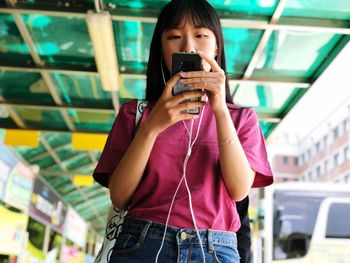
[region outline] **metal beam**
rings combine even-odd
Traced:
[[[73,160],[78,159],[84,156],[85,158],[86,156],[86,152],[81,152],[83,153],[79,153],[65,159],[60,159],[62,163],[63,162],[68,162]],[[55,164],[51,165],[47,167],[46,166],[46,170],[50,170],[54,168],[52,167],[54,167],[58,164]],[[62,175],[62,172],[61,173]]]
[[[22,119],[12,107],[11,105],[6,105],[9,112],[9,114],[12,119],[18,127],[24,129],[26,128],[26,124],[25,123]]]
[[[75,209],[80,212],[83,208],[89,207],[89,204],[80,201],[79,203],[74,205]],[[98,204],[100,202],[98,201],[103,201],[110,198],[109,197],[108,195],[98,195],[100,196],[91,197],[95,199]]]
[[[87,197],[88,195],[89,199],[91,199],[105,197],[109,198],[109,192],[107,188],[103,187],[102,187],[98,185],[96,189],[89,189],[89,193],[87,193]],[[78,199],[80,200],[75,200],[74,205],[76,207],[82,204],[83,203],[85,203],[83,199]]]
[[[43,152],[43,153],[36,155],[30,158],[27,158],[27,160],[30,164],[31,163],[35,161],[37,161],[41,159],[49,156],[50,154],[47,152]],[[66,148],[72,144],[68,143],[67,144],[61,145],[57,147],[53,148],[53,151],[57,152],[58,151]],[[42,172],[41,170],[40,173]]]
[[[61,168],[62,170],[67,171],[67,167],[63,166],[61,161],[57,154],[55,153],[51,147],[46,141],[44,137],[41,137],[41,141],[46,150],[50,153],[51,156],[54,160]],[[92,208],[88,210],[95,212],[93,213],[98,217],[101,222],[106,223],[102,220],[103,216],[95,209],[93,202],[92,204],[92,201],[87,198],[86,197],[83,191],[78,187],[76,187],[77,190],[85,200],[86,202],[91,204],[90,208]],[[71,181],[72,185],[74,184]]]
[[[77,174],[91,176],[95,167],[95,164],[89,163],[87,164],[81,165],[81,166],[74,170],[66,171],[60,171],[49,169],[46,168],[46,169],[40,171],[40,173],[44,174],[47,176],[59,176],[64,175],[73,176]],[[92,166],[91,171],[89,168],[88,171],[81,171],[80,169],[84,168],[85,169],[90,166]]]
[[[250,79],[244,80],[235,76],[228,74],[229,81],[236,81],[242,83],[250,83],[254,80],[257,85],[267,85],[267,83],[272,84],[292,84],[299,87],[306,87],[310,86],[311,82],[307,78],[297,77],[282,76],[276,77],[250,77]],[[1,65],[0,63],[0,70],[19,72],[40,73],[44,72],[50,74],[54,74],[54,73],[70,75],[76,75],[80,74],[90,76],[96,76],[99,74],[96,72],[91,72],[77,71],[66,69],[45,69],[22,67],[16,67]],[[121,79],[136,79],[145,80],[147,75],[141,74],[121,73],[120,75]]]
[[[106,193],[109,198],[109,192],[108,188],[102,187],[99,185],[97,185],[95,190],[93,192],[87,193],[87,195],[90,199],[91,198],[97,197],[103,195],[101,194],[106,195]],[[82,202],[84,201],[82,200],[81,199],[78,203],[78,201],[74,204],[77,205]]]
[[[24,128],[20,128],[16,126],[12,125],[4,125],[0,124],[0,128],[5,129],[16,129],[33,131],[37,131],[49,133],[73,133],[67,129],[63,129],[47,127],[42,127],[30,128],[26,127]],[[89,130],[83,129],[85,130],[76,130],[75,132],[89,133],[94,134],[108,134],[109,131],[93,130]]]
[[[98,74],[96,70],[92,71],[93,70],[82,70],[84,69],[79,70],[75,68],[71,68],[66,65],[64,69],[62,68],[58,68],[54,69],[50,68],[36,68],[23,66],[13,65],[15,66],[9,65],[1,65],[0,63],[0,69],[3,71],[26,72],[24,73],[38,73],[40,74],[45,73],[52,74],[73,75],[80,75],[93,76],[97,76]]]
[[[80,198],[79,200],[80,194],[76,189],[72,189],[72,190],[67,191],[64,193],[66,200],[71,200],[76,199],[72,205],[75,205],[77,201],[81,200]],[[94,184],[96,185],[89,186],[83,189],[84,193],[85,193],[86,197],[90,197],[91,194],[92,196],[91,192],[95,192],[98,191],[98,192],[102,190],[106,191],[104,187],[100,187],[98,184]],[[88,193],[84,192],[87,191]]]
[[[97,165],[97,160],[93,153],[90,151],[89,150],[88,154],[91,161],[94,165]]]
[[[114,109],[104,109],[84,108],[79,108],[65,107],[59,106],[39,105],[22,104],[14,103],[8,103],[0,102],[0,105],[9,106],[24,107],[34,109],[49,110],[70,109],[78,110],[95,112],[110,113],[110,114],[114,113]],[[51,132],[68,132],[65,130],[56,130],[52,129],[51,131],[48,127],[41,127],[43,128],[30,129],[33,130],[37,130]],[[258,113],[259,118],[262,120],[272,118],[270,117],[275,118],[268,113],[267,114],[263,113]],[[107,133],[109,132],[97,131],[99,130],[93,131],[89,130],[89,131],[85,130],[81,130],[82,131],[82,132],[101,133]],[[75,131],[77,132],[81,131],[77,130]],[[9,127],[5,127],[3,128],[7,128]],[[25,129],[25,127],[22,128]]]
[[[35,44],[20,14],[14,12],[13,16],[17,27],[25,43],[29,46],[29,50],[35,64],[39,67],[42,67],[46,64],[41,59],[35,48]],[[50,75],[45,72],[40,72],[41,76],[44,82],[48,88],[51,95],[56,104],[62,105],[63,103],[55,86]],[[68,115],[66,111],[60,109],[59,111],[69,130],[74,131],[75,129],[74,124]],[[16,4],[11,0],[9,1],[14,5]]]
[[[79,170],[63,171],[65,172],[59,171],[57,171],[49,169],[50,170],[46,169],[45,170],[41,170],[40,173],[46,176],[60,176],[64,175],[73,176],[77,174],[89,176],[91,176],[93,172],[93,168],[90,172],[85,171],[83,172]]]
[[[308,18],[292,17],[280,17],[277,23],[272,26],[272,30],[281,30],[304,31],[309,31],[323,33],[329,33],[349,35],[350,33],[350,24],[349,20],[343,20],[325,19],[311,18],[313,19]]]
[[[231,84],[233,88],[233,85],[246,85],[244,84],[253,85],[258,85],[269,86],[274,85],[282,87],[304,88],[309,88],[311,85],[311,83],[305,82],[293,82],[291,78],[290,78],[288,82],[278,81],[276,78],[275,81],[263,80],[256,80],[252,79],[244,80],[230,80],[229,82],[231,87]]]
[[[1,102],[0,101],[0,105],[9,106],[21,107],[25,107],[31,109],[50,110],[58,110],[56,111],[63,110],[73,110],[91,112],[96,112],[108,114],[112,113],[115,111],[113,109],[95,108],[91,108],[85,107],[87,108],[79,107],[71,107],[55,105],[39,105],[23,103],[2,102]]]
[[[106,198],[106,202],[100,202],[95,204],[95,209],[101,212],[102,214],[100,217],[100,222],[103,222],[106,227],[106,221],[105,221],[107,217],[108,211],[111,205],[111,203],[108,199],[110,198]],[[90,222],[94,215],[90,213],[89,214],[89,209],[86,209],[78,212],[84,218]]]
[[[255,69],[260,57],[264,50],[273,31],[271,28],[267,28],[264,32],[256,49],[244,74],[243,79],[243,80],[247,80],[248,79],[252,76],[254,69]],[[286,0],[280,0],[273,15],[272,16],[269,25],[275,25],[282,14],[282,13],[286,4]]]
[[[58,17],[71,17],[84,19],[87,15],[85,13],[69,11],[46,10],[42,9],[34,9],[18,8],[2,7],[4,8],[0,8],[0,13],[6,13],[13,14],[17,13],[23,15],[23,14],[36,15],[40,14],[41,15],[51,16]]]
[[[323,19],[291,17],[285,17],[276,24],[270,24],[266,21],[270,18],[266,16],[238,15],[235,13],[229,13],[218,10],[218,14],[220,18],[222,25],[226,27],[237,28],[244,28],[260,30],[282,30],[315,31],[350,35],[349,21],[347,21],[332,19]],[[147,23],[156,23],[158,12],[158,10],[145,10],[125,8],[118,8],[115,10],[105,10],[111,13],[113,21],[135,21]],[[74,11],[64,11],[36,9],[12,8],[0,8],[0,13],[19,14],[38,14],[50,16],[67,17],[72,17],[81,19],[85,19],[86,13],[81,13]]]

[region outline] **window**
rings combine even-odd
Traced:
[[[345,158],[344,151],[340,151],[339,154],[339,164],[342,164],[344,162]]]
[[[312,145],[310,151],[311,157],[312,157],[316,156],[317,152],[316,149],[316,145],[314,145],[316,144]]]
[[[317,166],[316,171],[316,175],[318,178],[321,174],[321,169],[320,164],[319,166]]]
[[[274,195],[273,218],[272,232],[273,242],[273,259],[276,260],[299,258],[306,255],[308,251],[319,208],[321,202],[323,198],[322,193],[316,195],[312,198],[312,202],[310,202],[310,197],[309,193],[304,193],[299,191],[287,190],[277,190]]]
[[[326,149],[328,145],[328,137],[326,134],[323,139],[323,142],[325,143],[323,143]]]
[[[342,238],[346,239],[350,238],[350,204],[344,203],[335,203],[330,206],[330,207],[328,216],[326,234],[326,238]]]
[[[347,119],[346,118],[343,122],[343,129],[345,133],[348,132],[350,127],[349,126],[349,120]]]
[[[283,163],[284,165],[288,165],[288,160],[289,162],[288,158],[289,160],[288,156],[283,156]]]
[[[339,157],[339,153],[336,153],[334,156],[334,165],[335,167],[339,165],[340,158]]]
[[[334,140],[338,138],[339,136],[339,130],[338,126],[334,128],[333,131],[333,136]]]
[[[317,142],[315,147],[316,149],[316,153],[319,153],[320,151],[320,142]]]
[[[308,177],[307,181],[312,181],[312,171],[309,171],[308,173]]]
[[[320,174],[323,175],[325,174],[325,168],[322,164],[318,165],[320,166]]]
[[[329,162],[327,159],[324,163],[325,173],[326,173],[330,171]]]
[[[341,151],[337,153],[334,156],[335,167],[336,166],[341,165],[344,161],[344,151]]]
[[[299,158],[298,157],[294,157],[294,165],[298,167],[299,165]]]
[[[344,126],[340,124],[342,123],[339,123],[338,128],[338,137],[339,137],[343,136],[344,132]]]
[[[324,145],[324,141],[322,140],[320,140],[319,143],[320,147],[320,151],[323,151],[325,149]]]
[[[302,155],[298,157],[299,161],[298,159],[298,166],[302,167],[304,163],[303,159],[303,155]]]
[[[307,160],[310,160],[311,158],[311,149],[308,149],[307,152],[306,157],[307,155]]]
[[[329,159],[325,161],[326,171],[326,173],[330,172],[334,167],[334,158],[332,159],[333,158],[329,158]]]
[[[350,183],[350,174],[347,174],[344,178],[344,182],[346,183]]]
[[[344,158],[345,160],[349,160],[350,158],[350,147],[348,146],[347,145],[344,149]]]

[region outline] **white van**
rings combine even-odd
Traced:
[[[263,254],[264,262],[293,263],[350,263],[350,185],[345,185],[324,183],[306,183],[288,183],[278,184],[265,188],[263,239]]]

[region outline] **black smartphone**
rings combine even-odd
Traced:
[[[174,53],[172,57],[172,75],[174,75],[179,72],[182,71],[186,72],[187,71],[198,71],[202,70],[202,60],[200,56],[198,54],[194,53],[188,53],[181,52],[177,53]],[[172,94],[175,96],[183,92],[190,91],[191,89],[187,86],[179,81],[173,86]],[[195,108],[187,111],[188,113],[195,114],[199,114],[200,110],[200,108]],[[195,99],[191,101],[200,101],[201,97]]]

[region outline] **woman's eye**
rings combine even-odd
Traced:
[[[207,38],[208,36],[209,35],[201,34],[197,34],[196,37],[199,38]]]
[[[170,40],[174,39],[178,39],[181,37],[178,35],[171,35],[166,38]]]

